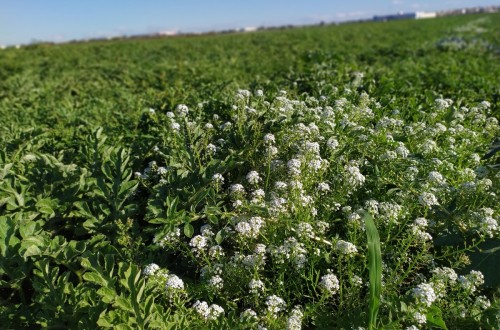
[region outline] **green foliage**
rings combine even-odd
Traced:
[[[370,329],[376,328],[376,321],[381,299],[382,264],[382,260],[379,235],[372,217],[369,213],[365,213],[364,220],[366,231],[368,247],[368,265],[370,281],[369,316],[368,324]]]
[[[499,173],[497,149],[500,63],[498,59],[500,20],[497,13],[413,21],[373,22],[210,36],[104,41],[58,45],[37,45],[0,51],[0,303],[1,329],[47,328],[60,329],[256,329],[259,325],[271,329],[299,328],[338,329],[364,328],[404,329],[411,326],[445,329],[494,329],[499,327],[498,255]]]

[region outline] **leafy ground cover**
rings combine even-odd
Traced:
[[[487,153],[498,134],[500,18],[497,14],[441,18],[434,20],[352,24],[230,35],[34,46],[0,52],[0,169],[0,319],[3,329],[31,328],[212,329],[378,329],[494,329],[500,325],[499,300],[498,154]]]

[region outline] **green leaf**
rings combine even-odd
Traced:
[[[57,206],[57,202],[56,200],[48,199],[41,199],[43,200],[39,200],[36,204],[36,207],[39,213],[50,215],[52,218],[55,214],[54,210]]]
[[[368,212],[364,212],[364,219],[368,244],[368,263],[370,282],[370,291],[369,316],[369,329],[371,330],[376,328],[376,320],[380,304],[382,269],[382,261],[379,235],[372,217]]]
[[[187,237],[191,238],[193,236],[194,232],[194,227],[189,223],[185,223],[184,228],[184,233]]]
[[[3,257],[8,255],[7,251],[15,246],[20,243],[20,240],[15,236],[16,228],[15,224],[15,220],[9,217],[0,217],[0,252]]]
[[[216,235],[215,240],[219,245],[221,244],[224,238],[223,236],[224,234],[223,230],[219,230],[221,231],[218,231]]]
[[[118,325],[115,328],[118,330],[133,330],[135,329],[130,326],[130,325],[123,323]]]
[[[21,243],[20,254],[21,256],[26,257],[37,255],[41,255],[43,250],[44,251],[47,244],[45,237],[41,236],[34,236],[23,239]]]
[[[87,272],[83,274],[83,279],[90,282],[97,284],[104,287],[107,286],[107,281],[102,275],[95,272]]]
[[[440,309],[436,306],[432,305],[428,310],[426,316],[428,326],[429,325],[442,329],[447,330],[446,324],[445,323],[442,317],[442,313]]]
[[[34,236],[42,231],[40,223],[39,223],[35,221],[24,221],[20,223],[19,232],[22,238],[27,238],[33,236]]]
[[[122,296],[116,296],[115,299],[113,306],[117,307],[123,310],[133,313],[134,311],[131,303],[129,300]]]
[[[101,296],[104,303],[108,303],[108,304],[113,302],[116,296],[116,292],[113,288],[105,287],[101,287],[98,291],[97,289],[97,294]]]
[[[120,186],[119,194],[118,194],[120,197],[125,194],[126,195],[132,194],[135,191],[139,184],[139,181],[135,180],[132,180],[121,184],[123,185]]]

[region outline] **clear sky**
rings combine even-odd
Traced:
[[[471,0],[465,1],[429,0],[265,0],[99,0],[0,0],[0,45],[26,44],[35,41],[51,41],[60,42],[79,39],[174,31],[197,32],[247,27],[270,26],[290,24],[313,24],[321,21],[334,22],[372,17],[373,15],[415,11],[429,11],[477,6],[500,5],[500,0]]]

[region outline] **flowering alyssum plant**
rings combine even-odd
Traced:
[[[152,152],[153,160],[138,176],[151,193],[149,219],[154,222],[164,212],[171,215],[165,228],[160,228],[154,239],[160,250],[191,266],[192,272],[183,276],[169,275],[166,282],[167,291],[184,290],[201,322],[229,322],[230,315],[237,314],[242,326],[299,329],[301,325],[322,324],[332,326],[340,322],[367,325],[362,318],[348,316],[366,312],[368,277],[366,269],[366,239],[363,215],[365,211],[372,215],[380,235],[383,260],[382,281],[384,301],[382,320],[391,313],[398,316],[399,323],[410,327],[427,323],[426,315],[437,308],[445,320],[455,319],[458,309],[462,318],[475,317],[491,306],[485,299],[469,304],[470,294],[481,294],[482,275],[466,275],[458,278],[455,273],[468,263],[463,250],[454,252],[446,246],[437,248],[433,241],[446,233],[462,237],[463,241],[478,244],[487,238],[499,236],[497,195],[493,183],[499,180],[498,170],[487,168],[471,151],[483,148],[499,131],[498,122],[490,116],[491,110],[487,102],[469,106],[453,106],[453,101],[439,99],[429,106],[429,112],[388,111],[364,92],[360,94],[347,89],[343,92],[319,98],[308,97],[295,100],[282,93],[273,99],[264,97],[264,92],[237,91],[227,114],[207,116],[203,107],[194,109],[180,104],[172,114],[161,119],[163,146]],[[165,196],[175,196],[178,190],[205,192],[189,198],[178,196],[174,206],[157,207]],[[152,264],[144,268],[144,274],[150,276],[158,269]],[[334,315],[331,321],[325,321],[324,315]],[[171,234],[180,231],[185,234],[180,237]],[[172,128],[175,119],[180,128]],[[473,195],[475,203],[467,203]]]

